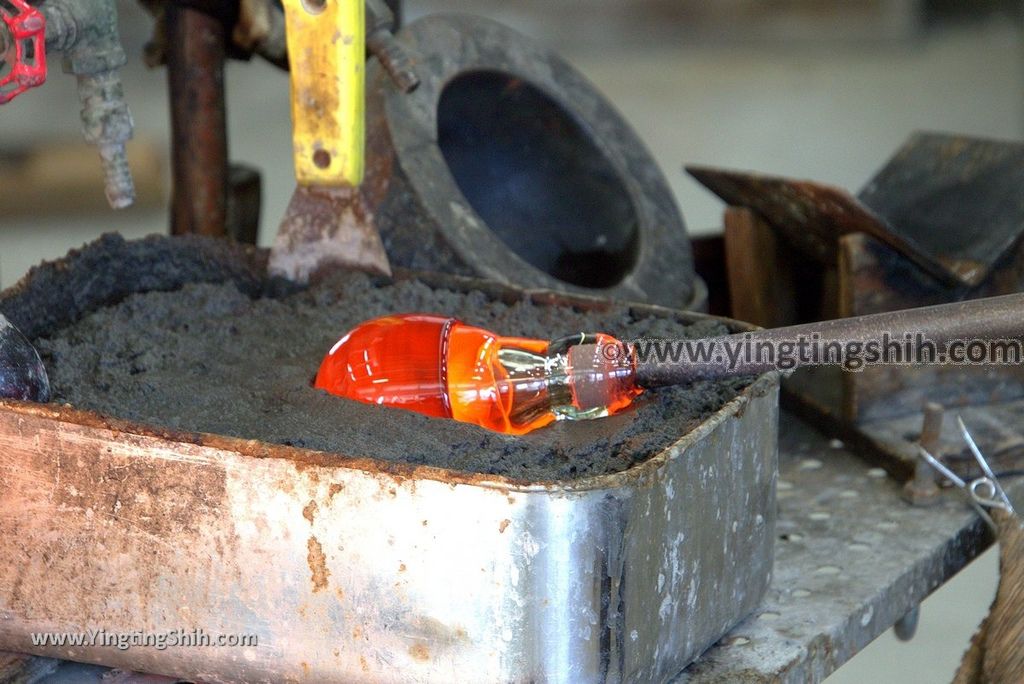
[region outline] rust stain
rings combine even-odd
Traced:
[[[410,655],[416,660],[424,663],[430,659],[430,654],[426,644],[418,643],[409,648]]]
[[[343,589],[340,587],[335,588],[335,593],[339,601],[343,601],[345,597],[345,593]]]
[[[324,589],[328,586],[328,580],[330,573],[326,565],[326,557],[320,543],[315,537],[311,536],[307,542],[308,551],[307,560],[312,576],[313,589],[314,593],[318,592]]]
[[[427,617],[421,617],[415,622],[413,632],[406,636],[416,639],[418,644],[429,645],[436,651],[448,649],[460,643],[465,642],[468,637],[465,627],[458,625],[448,625],[436,619]]]
[[[352,635],[353,639],[358,639],[362,638],[362,631],[360,627],[355,627],[352,632]]]
[[[328,495],[329,499],[333,499],[337,494],[344,490],[344,485],[339,483],[332,483],[328,489]]]
[[[508,518],[501,521],[498,528],[499,533],[504,533],[511,522]]]
[[[362,671],[367,672],[369,671],[369,667],[365,657],[361,656],[360,656],[359,660]]]
[[[318,507],[314,500],[310,500],[308,504],[303,508],[303,516],[307,519],[310,524],[313,524],[315,514],[317,513]]]
[[[407,569],[405,564],[404,563],[400,563],[399,568],[399,572],[405,572]]]
[[[221,452],[259,459],[279,459],[289,461],[298,472],[311,475],[311,481],[319,481],[319,476],[331,476],[339,469],[354,469],[375,477],[383,484],[409,486],[422,479],[445,483],[454,489],[458,485],[478,485],[498,488],[551,484],[496,475],[455,471],[429,466],[406,464],[395,461],[384,461],[368,457],[330,453],[206,433],[185,432],[167,428],[156,428],[125,420],[104,417],[96,413],[75,409],[69,406],[43,405],[0,399],[0,417],[10,420],[26,420],[25,428],[52,431],[59,425],[65,430],[122,444],[130,444],[146,451],[156,448],[179,448],[183,444],[195,445],[204,450],[196,456],[219,460]],[[344,489],[344,484],[330,484],[329,493],[333,495]],[[515,497],[508,496],[509,504],[516,503]],[[578,486],[584,487],[587,482],[581,481]]]

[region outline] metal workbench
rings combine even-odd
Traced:
[[[946,500],[932,508],[915,508],[901,501],[899,483],[784,411],[781,421],[778,537],[773,583],[761,608],[677,678],[673,684],[706,684],[724,682],[817,682],[824,679],[923,600],[991,544],[991,535],[957,492],[946,492]],[[83,682],[154,683],[168,680],[119,676],[101,680],[102,668],[33,659],[34,683]]]
[[[966,503],[961,491],[947,491],[942,502],[931,508],[914,508],[900,499],[901,486],[880,468],[874,468],[784,411],[780,428],[779,512],[773,581],[761,608],[685,671],[673,684],[818,682],[827,677],[986,549],[993,541],[986,527]]]

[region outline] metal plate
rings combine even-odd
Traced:
[[[844,234],[863,232],[886,244],[949,287],[976,286],[983,282],[1002,256],[1017,243],[1024,229],[1024,198],[1018,189],[1024,184],[1024,144],[920,133],[913,136],[856,198],[843,189],[816,182],[689,165],[687,172],[730,205],[752,208],[793,244],[823,264],[834,265],[838,239]]]
[[[992,541],[987,529],[958,491],[947,492],[936,507],[916,508],[901,500],[901,485],[880,469],[870,467],[847,449],[784,412],[781,420],[778,540],[772,584],[759,610],[695,662],[672,684],[795,684],[821,682],[980,554]],[[1020,482],[1005,482],[1012,496],[1024,492]],[[967,641],[947,645],[959,653],[968,647]]]
[[[883,221],[895,236],[914,246],[963,284],[973,286],[980,284],[1000,259],[1020,240],[1024,227],[1024,144],[931,133],[916,133],[909,140],[859,194],[859,199]]]
[[[688,166],[686,171],[731,206],[750,208],[759,214],[793,245],[819,263],[830,266],[835,263],[838,252],[838,241],[844,235],[863,232],[888,245],[907,257],[931,275],[949,284],[955,284],[956,276],[919,246],[898,234],[868,207],[848,192],[840,188],[816,182],[705,167]]]

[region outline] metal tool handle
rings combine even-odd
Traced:
[[[901,341],[908,334],[915,338],[919,334],[925,339],[937,345],[943,345],[955,340],[979,339],[994,340],[1020,337],[1024,331],[1024,293],[820,322],[725,336],[717,339],[724,344],[777,346],[800,339],[813,340],[822,350],[830,344],[864,343],[888,336]],[[645,387],[679,384],[695,380],[758,374],[778,369],[778,365],[753,358],[749,360],[741,356],[734,364],[710,363],[697,364],[666,357],[649,356],[637,360],[637,379]],[[815,364],[793,358],[792,368]]]
[[[365,9],[363,0],[284,0],[288,51],[290,61],[293,137],[296,178],[301,185],[340,186],[358,186],[364,175]]]

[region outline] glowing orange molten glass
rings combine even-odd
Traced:
[[[587,369],[588,397],[601,396],[601,406],[581,405],[575,377],[564,353],[555,353],[548,341],[500,336],[447,317],[419,314],[388,316],[363,323],[339,340],[323,360],[314,385],[332,394],[368,403],[406,409],[431,416],[449,418],[509,434],[524,434],[562,418],[578,419],[605,416],[627,407],[640,392],[633,382],[631,371],[610,373]],[[620,343],[605,334],[587,337],[588,341],[616,345]],[[599,392],[594,392],[593,382],[601,383]]]

